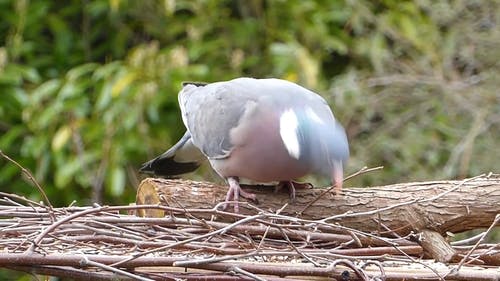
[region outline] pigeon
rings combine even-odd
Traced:
[[[183,122],[187,130],[178,142],[164,153],[142,165],[140,172],[166,177],[176,176],[196,170],[207,159],[211,166],[229,185],[224,210],[231,201],[235,212],[239,211],[238,203],[240,196],[255,201],[255,194],[244,191],[240,186],[240,178],[262,183],[273,182],[288,183],[294,192],[292,181],[309,174],[324,176],[330,178],[335,187],[336,193],[341,191],[343,179],[343,170],[349,155],[348,141],[344,128],[335,118],[327,102],[319,95],[292,82],[275,78],[261,79],[243,77],[227,81],[211,83],[184,82],[178,97]]]

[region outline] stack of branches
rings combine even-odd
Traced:
[[[407,190],[393,186],[362,189],[348,189],[334,198],[319,198],[312,205],[302,204],[301,200],[317,194],[328,197],[322,189],[298,190],[295,201],[275,209],[267,206],[279,197],[288,202],[286,193],[270,193],[264,188],[256,189],[260,201],[259,205],[240,202],[241,212],[235,215],[230,209],[222,210],[221,203],[209,208],[211,201],[224,196],[225,187],[210,184],[176,180],[145,179],[139,188],[136,204],[125,206],[97,206],[56,208],[14,194],[0,193],[0,267],[26,272],[86,280],[351,280],[500,280],[500,244],[487,242],[487,238],[499,221],[500,176],[488,175],[461,181],[448,181],[407,184],[419,197]],[[482,226],[484,231],[471,238],[449,243],[443,236],[450,232]],[[429,212],[421,211],[411,224],[395,226],[403,220],[390,217],[395,214],[421,208],[427,208]],[[321,200],[328,200],[335,215],[319,218],[315,218],[314,205],[327,204]],[[391,201],[390,191],[405,193],[408,198],[397,203]],[[444,208],[440,219],[460,221],[464,223],[442,223],[434,209]],[[446,203],[457,199],[462,212]],[[356,205],[365,194],[370,194],[371,200]],[[370,203],[387,203],[371,210]],[[351,211],[342,211],[346,205],[351,207]]]

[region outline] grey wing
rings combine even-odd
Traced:
[[[244,89],[241,89],[236,85],[229,82],[219,82],[204,86],[188,85],[183,88],[179,95],[179,103],[181,108],[183,120],[186,127],[191,134],[194,145],[198,147],[209,159],[218,159],[227,157],[230,153],[232,149],[232,145],[230,137],[230,133],[232,129],[238,126],[240,120],[246,109],[248,102],[253,99],[251,94]]]

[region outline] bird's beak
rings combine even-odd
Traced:
[[[335,193],[338,194],[339,194],[342,188],[343,182],[343,165],[342,161],[338,161],[334,160],[333,166],[332,177],[332,184],[336,185],[335,186]]]

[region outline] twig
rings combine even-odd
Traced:
[[[440,198],[449,193],[458,189],[463,186],[467,182],[475,180],[484,176],[482,173],[481,175],[466,179],[462,180],[459,184],[437,195],[430,198],[417,198],[408,201],[395,204],[382,208],[364,212],[356,212],[358,213],[350,212],[345,212],[347,213],[331,216],[321,220],[325,222],[332,220],[337,220],[346,217],[355,217],[371,215],[378,214],[382,212],[401,207],[414,204],[416,203],[420,203],[434,201]]]
[[[485,176],[485,174],[482,174],[471,178],[469,178],[462,180],[459,184],[448,190],[430,198],[418,201],[421,203],[425,202],[434,201],[440,198],[449,193],[458,189],[464,185],[466,183],[470,181],[472,181]]]
[[[246,258],[255,256],[258,254],[255,250],[253,252],[245,254],[237,255],[233,255],[221,257],[213,257],[206,259],[189,260],[185,260],[175,261],[172,266],[183,267],[191,267],[197,265],[208,264],[213,263],[230,260],[234,260],[242,258]]]
[[[351,217],[355,217],[372,215],[376,214],[396,208],[398,208],[404,206],[411,205],[416,203],[420,201],[417,198],[412,200],[404,202],[399,203],[382,208],[369,211],[361,212],[346,212],[342,214],[327,217],[321,220],[323,222],[327,222],[333,220],[337,220],[342,218]]]
[[[33,252],[35,248],[46,235],[55,229],[62,224],[66,222],[70,221],[75,218],[83,216],[88,214],[101,212],[102,211],[106,209],[108,207],[101,207],[97,208],[89,209],[76,213],[75,213],[56,222],[55,222],[50,226],[43,231],[40,235],[36,237],[32,244],[32,245],[28,250],[29,252]]]
[[[478,234],[468,238],[462,240],[450,242],[450,245],[455,246],[459,246],[468,245],[474,243],[474,244],[478,241],[480,241],[483,237],[485,232],[482,232]]]
[[[43,197],[48,209],[50,212],[49,213],[53,221],[55,221],[55,219],[54,215],[52,211],[53,207],[51,203],[46,194],[41,186],[36,180],[29,170],[25,168],[17,162],[5,154],[0,149],[0,156],[1,156],[21,169],[22,173],[26,175],[39,191],[42,196]]]
[[[380,279],[383,281],[385,281],[387,276],[386,275],[383,265],[379,262],[378,261],[368,260],[370,261],[366,261],[361,267],[363,269],[364,269],[369,265],[375,265],[380,271],[380,275],[381,273]],[[374,280],[373,278],[372,280]]]
[[[474,246],[462,259],[457,266],[457,267],[451,270],[450,269],[450,273],[458,273],[460,269],[468,259],[474,250],[477,249],[477,248],[484,239],[500,221],[500,214],[497,214],[495,218],[495,219],[487,230],[483,233],[482,237],[478,240]]]
[[[67,267],[45,266],[9,266],[5,268],[13,270],[27,272],[27,273],[45,275],[62,277],[69,278],[73,280],[81,280],[104,281],[113,281],[117,279],[116,275],[112,274],[96,272],[92,272],[73,268]],[[124,278],[120,280],[130,280],[132,279]]]
[[[144,252],[142,253],[113,264],[113,266],[117,266],[124,263],[145,255],[148,254],[169,249],[181,245],[186,244],[190,242],[199,240],[219,234],[223,234],[234,226],[258,219],[263,215],[255,215],[238,221],[232,224],[218,230],[210,232],[206,234],[195,237],[181,241],[168,245]]]
[[[353,270],[358,277],[364,281],[369,281],[369,278],[362,268],[359,268],[351,261],[343,259],[338,259],[340,260],[336,260],[329,266],[334,270],[337,265],[341,264]]]
[[[372,168],[368,168],[365,166],[358,171],[353,174],[348,176],[343,180],[344,182],[359,175],[370,172],[378,170],[383,169],[383,166],[380,166]],[[299,215],[303,214],[308,208],[326,194],[335,188],[335,184],[333,186],[326,189],[314,199],[307,204],[298,214]]]
[[[266,279],[260,277],[247,271],[240,269],[242,268],[237,267],[233,267],[229,270],[235,273],[243,275],[250,278],[254,280],[261,281],[266,281]]]
[[[283,230],[282,228],[279,228],[285,239],[288,243],[293,249],[296,252],[302,257],[314,265],[314,266],[319,267],[320,265],[309,257],[309,256],[305,254],[301,251],[291,242],[289,238]]]
[[[85,255],[81,261],[81,265],[82,267],[91,266],[97,267],[105,270],[108,271],[131,278],[135,280],[144,281],[153,281],[155,280],[136,275],[123,270],[118,269],[111,266],[89,260]]]

